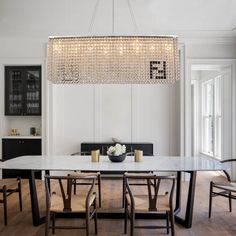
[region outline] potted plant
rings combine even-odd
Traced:
[[[108,149],[107,153],[109,158],[112,162],[121,162],[125,160],[126,154],[126,146],[124,145],[122,145],[118,143],[114,146],[110,146]]]

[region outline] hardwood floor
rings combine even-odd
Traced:
[[[220,172],[198,172],[195,199],[193,226],[191,229],[186,229],[177,224],[176,225],[176,234],[183,236],[206,236],[204,235],[225,236],[236,235],[236,201],[233,201],[233,211],[231,214],[228,210],[228,203],[227,199],[217,197],[213,199],[213,205],[212,218],[208,220],[208,209],[209,183],[211,179],[217,180],[223,178]],[[29,192],[27,180],[23,180],[23,212],[20,213],[17,199],[13,196],[8,197],[8,226],[5,228],[3,221],[3,208],[1,203],[0,207],[0,236],[39,236],[44,235],[44,225],[37,227],[32,227]],[[120,208],[121,204],[121,180],[114,181],[109,179],[103,179],[102,186],[102,194],[103,200],[102,204],[104,208]],[[123,235],[123,220],[103,219],[99,219],[98,224],[98,235],[107,236],[114,236]],[[158,230],[136,229],[135,234],[136,236],[166,235],[166,230]],[[42,211],[45,209],[44,188],[42,181],[38,181],[37,184],[40,204],[40,208]],[[68,235],[72,236],[77,235],[85,235],[85,230],[56,230],[56,235],[60,236]],[[83,219],[59,219],[58,222],[63,222],[63,224],[70,224],[74,225],[78,224],[83,225]],[[145,223],[152,224],[162,224],[161,220],[137,220],[136,224],[144,225]],[[183,202],[182,207],[184,207],[184,202],[186,198],[186,194],[187,182],[183,182]],[[93,222],[91,222],[91,231],[93,236]]]

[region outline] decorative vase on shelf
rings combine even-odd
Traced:
[[[108,156],[110,160],[110,161],[115,162],[121,162],[125,160],[126,156],[126,149],[125,145],[122,145],[118,143],[114,146],[109,147],[108,151],[107,152]]]

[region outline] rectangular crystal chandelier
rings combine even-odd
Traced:
[[[179,54],[177,37],[169,36],[91,36],[89,37],[50,37],[48,44],[48,59],[47,66],[48,80],[56,84],[72,83],[85,84],[142,84],[173,83],[179,79]]]

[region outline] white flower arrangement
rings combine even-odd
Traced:
[[[125,153],[126,151],[126,147],[125,145],[117,144],[114,146],[110,146],[107,152],[108,155],[119,156]]]

